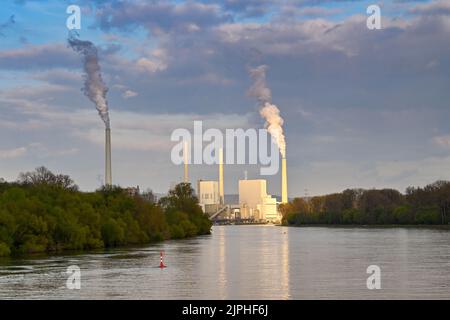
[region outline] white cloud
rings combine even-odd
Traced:
[[[29,154],[37,155],[37,158],[56,158],[61,157],[72,156],[78,154],[80,150],[74,147],[68,148],[63,148],[51,146],[47,145],[46,142],[42,143],[43,142],[33,142],[27,145],[27,149]]]
[[[55,69],[37,72],[32,76],[33,79],[61,85],[62,84],[68,84],[72,85],[76,84],[79,85],[83,80],[83,74],[79,71],[73,71],[59,68],[55,68]]]
[[[382,181],[389,182],[395,181],[396,185],[402,183],[406,186],[419,185],[424,185],[437,180],[443,180],[448,179],[448,172],[450,172],[450,157],[426,157],[428,158],[408,161],[385,161],[377,163],[375,169],[377,175]]]
[[[1,160],[10,159],[14,159],[22,156],[26,154],[27,150],[25,147],[19,147],[21,148],[10,149],[6,149],[0,150],[0,158]]]
[[[65,68],[79,65],[79,60],[74,52],[68,48],[63,44],[46,44],[42,45],[35,45],[37,46],[28,45],[21,48],[5,50],[0,51],[0,68],[5,69],[11,69],[26,70],[33,69],[42,70],[54,67]]]
[[[30,85],[16,87],[11,90],[4,91],[0,91],[0,98],[14,100],[14,99],[21,100],[26,100],[35,102],[36,100],[43,101],[48,101],[52,100],[55,95],[59,94],[63,94],[69,91],[73,90],[73,88],[64,85],[58,84],[52,84],[47,83],[34,86],[28,86]]]
[[[448,148],[450,148],[450,135],[445,135],[443,136],[439,136],[433,137],[432,142],[441,147]]]
[[[417,5],[409,10],[410,12],[415,14],[430,15],[446,15],[450,14],[450,2],[447,0],[435,0],[437,1],[432,1],[428,3],[417,4]]]
[[[190,84],[202,84],[206,83],[211,84],[216,84],[226,86],[233,84],[234,81],[223,76],[215,73],[210,72],[212,73],[205,73],[198,76],[187,78],[189,79],[181,79],[176,82],[181,85]]]
[[[121,93],[122,91],[121,96],[125,99],[126,99],[138,96],[138,93],[130,89],[126,86],[122,84],[115,84],[114,83],[113,88],[118,89]]]
[[[139,68],[148,72],[153,73],[165,70],[168,66],[166,62],[159,60],[155,59],[153,60],[144,57],[137,60],[136,65]]]
[[[249,127],[251,115],[227,114],[210,114],[206,115],[188,114],[161,114],[157,115],[149,114],[141,114],[129,112],[116,112],[112,130],[113,149],[118,150],[153,151],[167,153],[175,143],[170,141],[171,134],[175,129],[184,128],[193,133],[193,127],[194,121],[203,121],[203,130],[210,128],[216,128],[223,131],[226,129],[247,128]],[[104,140],[103,131],[86,127],[83,129],[72,129],[73,135],[100,146],[104,144]]]
[[[183,113],[161,114],[139,113],[126,111],[114,110],[114,120],[112,124],[113,145],[116,150],[156,151],[169,150],[172,144],[170,137],[174,129],[185,128],[192,132],[194,121],[203,121],[204,130],[211,128],[216,128],[220,130],[241,128],[245,129],[250,127],[252,114],[233,114],[213,113],[205,114]],[[31,119],[37,123],[46,123],[45,127],[35,127],[34,129],[44,129],[66,132],[73,136],[97,145],[104,145],[103,126],[94,108],[88,109],[62,110],[56,106],[40,103],[36,103],[26,100],[9,99],[4,100],[0,100],[10,105],[24,116],[24,120]],[[19,129],[23,125],[8,121],[4,121],[11,128]],[[70,152],[77,153],[78,149],[69,149]],[[45,149],[45,153],[51,152]]]
[[[122,95],[122,97],[126,99],[130,98],[135,97],[139,94],[138,93],[131,90],[126,90]]]
[[[431,69],[435,68],[439,66],[439,61],[438,61],[434,59],[434,60],[429,61],[426,65],[426,68]]]

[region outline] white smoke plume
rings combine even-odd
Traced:
[[[260,104],[260,114],[266,121],[265,126],[268,131],[277,145],[283,158],[286,156],[286,143],[283,131],[283,125],[284,121],[280,115],[280,111],[276,105],[272,103],[271,89],[267,87],[266,80],[266,72],[268,68],[266,65],[262,65],[249,70],[250,75],[254,82],[248,91],[248,94],[253,97],[257,98]]]
[[[106,128],[110,128],[109,110],[106,96],[108,89],[102,79],[101,70],[98,59],[98,50],[92,42],[88,41],[83,41],[77,38],[74,34],[70,34],[68,41],[71,48],[83,57],[84,69],[85,73],[84,80],[85,80],[84,84],[83,93],[95,104],[101,118],[105,124]]]

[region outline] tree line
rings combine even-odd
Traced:
[[[348,189],[340,193],[308,198],[296,198],[287,204],[280,206],[284,225],[321,224],[329,224],[336,225],[340,224],[371,225],[436,225],[449,223],[450,203],[450,181],[438,181],[422,188],[418,187],[407,187],[405,195],[394,189],[369,190],[357,189]]]
[[[83,250],[149,243],[166,239],[177,239],[210,233],[211,223],[198,204],[198,201],[190,184],[184,183],[179,184],[169,191],[168,195],[157,202],[149,201],[149,197],[129,196],[120,186],[104,187],[94,192],[80,192],[78,187],[69,176],[54,174],[43,166],[32,172],[22,173],[16,182],[10,183],[0,180],[0,256],[42,252],[59,252],[65,250]]]

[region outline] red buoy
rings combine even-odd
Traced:
[[[159,266],[162,270],[162,268],[166,268],[165,264],[164,266],[163,257],[163,253],[161,250],[160,255],[160,266]]]

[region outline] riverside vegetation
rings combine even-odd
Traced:
[[[393,189],[371,190],[349,189],[339,193],[322,196],[318,196],[307,199],[297,198],[285,205],[281,206],[284,225],[312,225],[316,224],[339,225],[448,225],[450,209],[450,181],[438,181],[423,188],[408,187],[405,194]]]
[[[20,174],[18,181],[11,183],[0,181],[0,256],[44,252],[59,252],[65,250],[83,250],[149,243],[166,239],[176,239],[211,233],[211,223],[200,207],[190,184],[186,183],[179,184],[169,191],[168,195],[155,203],[151,197],[135,196],[131,197],[122,189],[116,186],[107,188],[103,187],[95,192],[80,192],[70,176],[54,174],[44,167],[39,167],[36,171]]]

